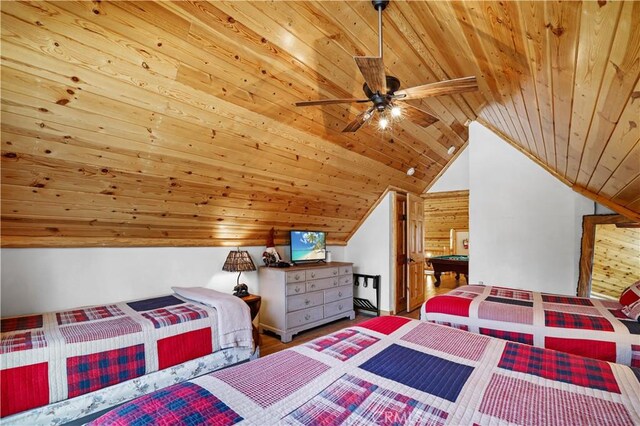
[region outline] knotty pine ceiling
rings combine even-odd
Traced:
[[[369,1],[261,2],[2,2],[2,95],[2,246],[171,246],[264,245],[269,228],[276,228],[276,243],[286,243],[288,228],[328,230],[329,243],[344,244],[388,188],[423,193],[453,158],[446,149],[464,147],[468,139],[467,120],[478,120],[531,157],[565,183],[628,216],[640,218],[640,151],[638,121],[640,114],[640,2],[392,2],[384,13],[385,61],[388,74],[397,76],[405,87],[476,74],[481,90],[476,93],[432,98],[414,103],[441,119],[426,129],[405,120],[384,134],[367,125],[353,135],[339,132],[365,105],[295,108],[296,100],[362,96],[362,81],[352,56],[377,54],[377,16]],[[412,177],[405,175],[409,166],[417,169]]]

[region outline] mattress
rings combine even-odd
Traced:
[[[474,334],[443,326],[399,317],[380,317],[245,364],[218,371],[147,395],[118,407],[94,421],[93,425],[174,424],[248,424],[259,425],[282,424],[298,425],[321,424],[333,425],[346,424],[479,424],[575,425],[579,424],[618,425],[640,424],[640,372],[629,367]]]
[[[640,368],[640,323],[627,318],[622,312],[622,305],[615,301],[611,301],[541,293],[500,287],[469,285],[429,299],[421,309],[421,319],[477,333],[536,346],[618,363]]]
[[[64,311],[2,319],[2,335],[0,343],[0,359],[1,413],[3,417],[68,399],[80,400],[82,396],[125,382],[221,351],[218,337],[221,320],[214,308],[173,295],[168,295],[149,299],[80,308]],[[246,360],[252,352],[252,348],[246,348],[237,355]],[[223,360],[238,359],[228,353]]]

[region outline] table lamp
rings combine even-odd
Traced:
[[[255,271],[256,268],[248,252],[246,251],[240,251],[239,249],[236,251],[231,251],[227,257],[223,266],[223,271],[232,272],[238,272],[237,284],[234,288],[234,296],[243,297],[249,295],[247,284],[242,284],[239,282],[242,271]]]

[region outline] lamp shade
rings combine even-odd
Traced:
[[[246,251],[241,251],[231,251],[227,257],[222,269],[223,271],[232,272],[255,271],[256,268],[248,252]]]

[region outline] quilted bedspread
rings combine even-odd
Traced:
[[[171,295],[156,298],[76,309],[67,311],[17,317],[3,318],[1,322],[0,361],[1,417],[81,395],[210,354],[220,349],[217,337],[218,319],[215,309]]]
[[[480,425],[484,424],[571,425],[640,425],[640,370],[619,365],[479,335],[435,324],[397,317],[379,317],[310,342],[248,363],[212,373],[147,395],[123,405],[95,420],[93,425],[204,424],[222,425],[242,422],[255,425],[284,424],[300,425],[379,424]]]
[[[429,299],[421,308],[421,319],[477,333],[602,360],[640,367],[640,323],[630,319],[622,313],[622,306],[618,302],[558,295],[506,288],[488,286],[468,285]]]

